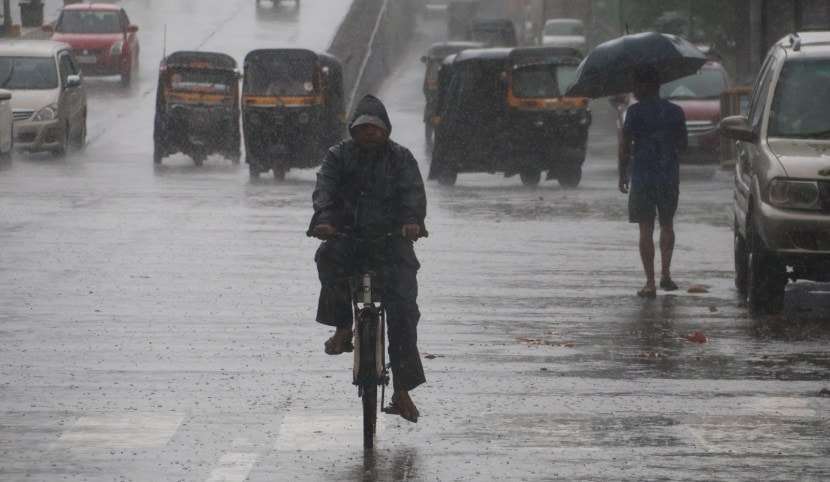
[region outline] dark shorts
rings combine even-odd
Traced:
[[[629,195],[629,221],[633,223],[654,222],[655,217],[657,217],[661,225],[672,223],[678,205],[679,191],[679,186],[676,184],[661,184],[654,186],[632,186]]]

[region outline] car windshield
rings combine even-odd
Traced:
[[[576,22],[552,22],[545,25],[543,34],[551,36],[580,36],[584,35],[582,23]]]
[[[65,10],[61,14],[55,26],[55,31],[62,33],[89,33],[96,34],[119,33],[122,31],[117,12],[110,10]]]
[[[830,91],[827,87],[830,83],[830,59],[791,61],[786,63],[781,72],[774,95],[769,118],[768,135],[773,137],[830,138]]]
[[[722,71],[718,69],[702,69],[700,72],[674,81],[663,84],[660,89],[660,94],[662,98],[679,100],[700,99],[719,99],[722,92],[727,86],[725,77]]]
[[[564,96],[564,91],[574,78],[576,66],[547,64],[529,66],[516,69],[513,74],[513,94],[520,98],[554,98]]]
[[[172,90],[177,91],[193,91],[213,93],[230,93],[236,78],[234,74],[221,71],[202,70],[194,69],[174,69],[169,77],[169,85]]]
[[[283,59],[269,59],[249,64],[245,73],[245,93],[274,96],[307,96],[317,92],[316,64],[308,62],[300,62]]]
[[[0,88],[12,90],[18,89],[22,90],[29,89],[55,89],[58,85],[57,71],[54,59],[50,57],[0,57]]]

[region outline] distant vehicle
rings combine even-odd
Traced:
[[[241,152],[239,80],[240,76],[236,61],[231,57],[222,53],[195,51],[178,51],[170,54],[161,61],[159,70],[154,127],[154,163],[159,165],[164,157],[179,152],[191,157],[196,165],[201,165],[208,155],[218,153],[236,163],[240,162]]]
[[[438,82],[438,73],[445,58],[451,55],[470,48],[480,48],[484,45],[478,42],[459,41],[437,42],[430,47],[425,55],[421,57],[421,61],[425,63],[426,67],[423,85],[423,91],[425,98],[425,104],[423,120],[425,124],[425,137],[429,145],[432,141],[433,129],[432,119],[435,114],[435,109],[437,104]]]
[[[448,8],[449,0],[421,0],[421,6],[422,12],[424,17],[428,18],[445,16],[448,12]]]
[[[55,24],[44,24],[40,29],[52,33],[51,40],[65,42],[71,46],[77,60],[86,76],[106,76],[119,75],[123,84],[130,83],[133,73],[138,69],[140,48],[137,32],[139,27],[131,23],[124,8],[113,4],[101,3],[75,3],[64,6]]]
[[[477,17],[479,5],[478,0],[449,0],[447,11],[447,35],[450,40],[462,40],[473,22]]]
[[[0,87],[12,92],[11,104],[14,118],[14,144],[17,151],[38,152],[45,151],[64,156],[70,149],[83,150],[86,140],[86,120],[87,112],[86,95],[80,71],[72,55],[71,48],[66,44],[43,40],[0,41]]]
[[[245,56],[242,93],[243,132],[250,177],[256,179],[261,173],[272,171],[275,180],[282,180],[290,168],[311,168],[320,164],[328,148],[337,143],[345,136],[345,109],[342,66],[334,56],[303,49],[259,49],[250,52]]]
[[[551,46],[569,47],[577,49],[584,54],[586,49],[586,42],[583,23],[580,19],[564,18],[550,19],[545,22],[542,31],[542,45]]]
[[[467,49],[446,60],[439,73],[439,83],[448,85],[440,94],[436,120],[435,143],[428,177],[444,185],[455,184],[458,172],[500,172],[507,176],[519,175],[523,185],[534,186],[540,182],[542,172],[547,170],[547,179],[557,179],[563,187],[576,187],[580,181],[591,117],[588,98],[564,98],[565,89],[573,80],[581,55],[573,49],[538,47]],[[444,75],[445,71],[452,73],[449,80]]]
[[[830,43],[830,31],[793,34],[781,39],[770,49],[753,86],[747,115],[729,116],[719,123],[722,134],[736,140],[738,156],[735,172],[734,213],[735,284],[740,293],[745,294],[749,309],[758,312],[774,313],[783,309],[786,283],[791,279],[830,283],[830,160],[826,154],[830,148]]]
[[[0,89],[0,163],[7,163],[12,160],[14,146],[13,129],[13,113],[10,100],[12,96],[11,92],[4,89]]]
[[[660,89],[660,96],[682,107],[685,116],[688,136],[688,147],[680,155],[681,162],[713,164],[720,162],[721,137],[718,129],[721,113],[720,99],[721,93],[730,87],[730,82],[724,67],[716,61],[709,61],[701,69],[699,73],[663,84]],[[638,101],[631,95],[627,95],[619,107],[618,128],[618,136],[621,131],[627,108]]]
[[[482,43],[487,47],[514,47],[518,45],[518,38],[514,22],[508,19],[485,19],[475,21],[470,25],[466,32],[464,39],[468,41],[473,41]]]

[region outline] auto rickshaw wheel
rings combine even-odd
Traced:
[[[259,168],[255,165],[253,164],[249,164],[249,175],[250,179],[258,179],[259,177],[260,172]]]
[[[457,173],[452,171],[443,170],[437,174],[437,179],[439,184],[445,186],[452,186],[456,183],[457,179]]]
[[[560,171],[557,178],[560,185],[565,188],[575,188],[580,184],[582,175],[582,169],[581,165],[563,167]]]
[[[158,148],[154,148],[153,156],[153,160],[154,164],[161,164],[163,156],[162,155]]]
[[[520,177],[522,184],[529,187],[533,187],[538,186],[541,180],[541,171],[537,170],[528,170],[520,172]]]
[[[425,133],[425,138],[426,144],[429,148],[433,146],[433,127],[431,124],[427,123],[426,122],[424,131]]]
[[[200,167],[201,167],[206,159],[207,156],[203,153],[197,153],[199,154],[195,154],[192,156],[195,166]]]
[[[281,167],[275,167],[271,170],[273,171],[273,176],[275,181],[284,181],[286,173],[286,169]]]

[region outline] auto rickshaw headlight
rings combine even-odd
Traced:
[[[110,56],[119,56],[122,54],[123,46],[123,41],[120,41],[113,43],[110,49]]]
[[[305,112],[298,114],[298,119],[300,123],[304,124],[309,122],[310,118],[309,114]]]
[[[542,118],[538,118],[534,120],[533,125],[536,127],[543,127],[545,123],[543,119]]]
[[[314,90],[314,86],[312,82],[308,81],[306,81],[303,85],[304,88],[306,92],[311,92]]]
[[[36,121],[50,121],[56,119],[58,116],[58,108],[57,104],[51,104],[41,109],[34,117],[33,120]]]

